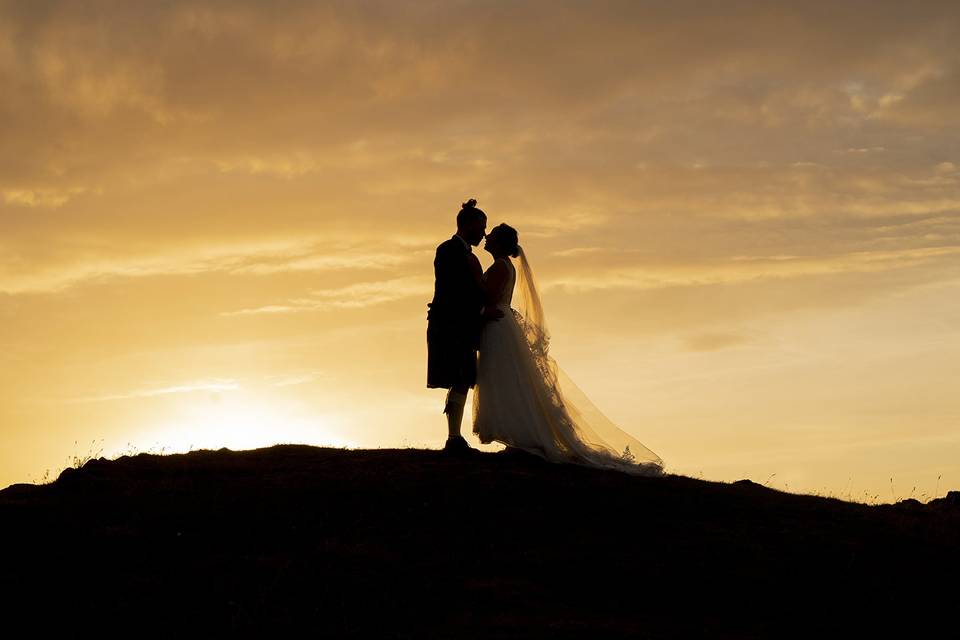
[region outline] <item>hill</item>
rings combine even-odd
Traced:
[[[14,485],[0,492],[5,623],[23,618],[35,633],[55,627],[74,632],[94,624],[98,633],[309,633],[333,637],[448,638],[611,637],[681,637],[742,638],[856,635],[891,636],[949,625],[947,636],[957,636],[952,589],[960,568],[960,492],[924,505],[914,501],[875,506],[780,492],[748,482],[717,483],[676,476],[646,478],[487,452],[460,460],[429,449],[349,450],[284,445],[249,451],[226,450],[92,460],[47,485]]]

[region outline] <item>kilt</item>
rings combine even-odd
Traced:
[[[429,321],[427,329],[427,345],[428,351],[427,388],[449,388],[462,385],[469,388],[475,386],[477,374],[477,350],[476,337],[470,327],[437,321]]]

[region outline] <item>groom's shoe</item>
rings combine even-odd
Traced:
[[[448,437],[444,448],[444,452],[455,455],[468,455],[476,452],[476,450],[470,447],[464,438],[458,435],[459,436],[454,436]]]

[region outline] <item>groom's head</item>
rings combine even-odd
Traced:
[[[487,219],[486,215],[483,211],[476,207],[476,200],[471,198],[463,205],[457,216],[457,233],[473,246],[477,246],[484,237],[486,228]]]

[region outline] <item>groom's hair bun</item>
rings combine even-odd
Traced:
[[[463,203],[462,207],[457,215],[457,223],[458,227],[475,220],[486,217],[486,215],[483,211],[476,207],[477,200],[471,197],[467,202]]]

